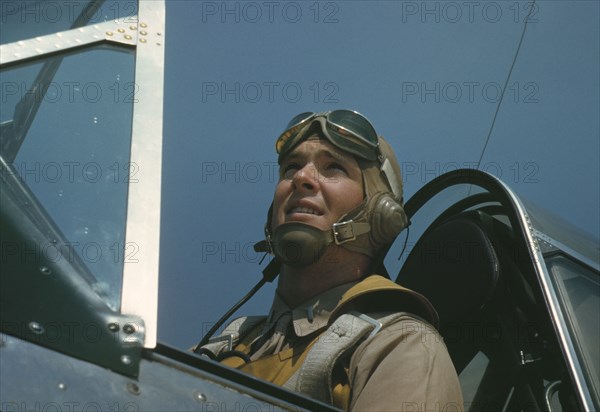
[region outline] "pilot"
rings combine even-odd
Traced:
[[[265,240],[257,243],[257,249],[273,253],[275,262],[281,265],[276,293],[268,316],[240,318],[234,321],[216,338],[202,348],[227,365],[345,410],[368,411],[454,411],[463,409],[463,401],[457,375],[443,341],[435,328],[438,316],[431,304],[421,295],[389,280],[382,263],[389,246],[408,223],[403,208],[403,191],[399,165],[389,144],[377,134],[368,120],[354,110],[337,110],[324,113],[303,113],[293,118],[276,142],[279,167],[279,178],[265,228]]]

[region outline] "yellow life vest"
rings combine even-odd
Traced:
[[[325,327],[295,342],[292,347],[247,363],[239,356],[226,357],[221,363],[248,373],[254,376],[344,409],[349,407],[351,389],[347,373],[350,358],[358,344],[375,334],[383,327],[407,315],[406,311],[419,316],[433,324],[437,325],[437,314],[429,302],[420,294],[402,287],[383,277],[372,275],[349,289],[342,297]],[[261,333],[266,317],[246,317],[234,320],[219,337],[212,339],[210,344],[203,346],[217,355],[225,355],[229,349],[248,355],[251,349],[250,345]]]

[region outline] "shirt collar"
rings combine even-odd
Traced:
[[[342,295],[359,282],[350,282],[328,290],[310,299],[293,309],[289,308],[279,295],[279,293],[275,293],[273,304],[267,320],[268,324],[275,322],[286,312],[291,312],[293,325],[295,334],[299,337],[306,336],[327,326],[331,315],[341,300]]]

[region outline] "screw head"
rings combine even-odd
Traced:
[[[120,328],[119,329],[119,324],[115,322],[111,322],[113,323],[109,323],[107,327],[112,332],[118,332]]]
[[[193,392],[193,398],[198,402],[206,402],[207,400],[207,399],[206,395],[201,392],[197,390]]]
[[[129,323],[128,323],[123,326],[123,330],[126,334],[130,334],[134,333],[136,329],[135,326]]]
[[[32,321],[31,321],[28,326],[31,331],[36,334],[43,334],[45,331],[44,327],[40,324],[38,322]]]
[[[121,362],[125,365],[130,365],[132,361],[130,357],[131,356],[126,355],[122,355],[120,358]]]
[[[128,383],[127,383],[126,387],[129,392],[137,396],[138,395],[142,392],[141,391],[139,387],[136,383],[130,382]]]

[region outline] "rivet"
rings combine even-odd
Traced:
[[[144,28],[148,27],[147,26],[147,24],[143,22],[139,24],[141,25],[140,26]]]
[[[39,269],[42,274],[46,275],[50,275],[52,272],[48,267],[44,266],[40,266],[40,268]]]
[[[106,35],[110,36],[113,36],[113,32],[109,31],[108,32],[107,30]]]
[[[66,390],[67,389],[67,385],[61,382],[61,383],[58,384],[58,388],[62,390]]]
[[[33,321],[28,324],[29,328],[33,333],[38,334],[43,334],[45,330],[43,326],[37,322]]]
[[[130,356],[126,355],[122,355],[120,359],[122,363],[126,365],[130,365],[132,361],[131,360]]]
[[[111,322],[113,323],[109,323],[107,327],[112,332],[118,332],[119,330],[119,324],[115,322]]]
[[[135,332],[135,326],[131,324],[128,323],[123,326],[123,331],[127,334],[131,334]]]
[[[147,35],[147,32],[143,30],[139,32],[141,36],[142,35],[144,36]]]
[[[132,36],[128,35],[124,35],[124,38],[128,40],[131,40],[132,38]]]
[[[121,28],[120,28],[116,30],[120,33],[124,33],[125,31],[125,29]]]
[[[161,32],[157,32],[157,34],[158,36],[162,36],[162,33]]]
[[[159,42],[156,43],[157,46],[161,46],[161,43]]]
[[[202,393],[199,391],[194,391],[193,395],[194,399],[198,402],[206,402],[207,400],[206,395]]]
[[[135,395],[139,395],[141,391],[140,390],[139,386],[135,383],[132,382],[128,383],[127,383],[126,387],[129,392]]]
[[[145,38],[141,38],[138,40],[142,43],[146,43],[146,39]]]
[[[131,30],[135,30],[133,31],[137,30],[137,27],[133,25],[129,27],[130,29]]]

